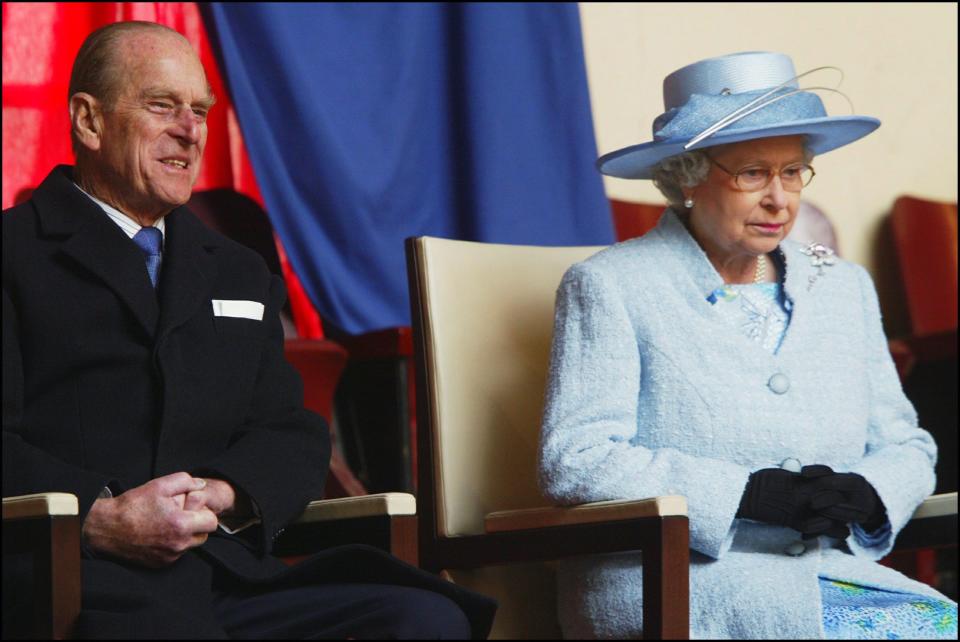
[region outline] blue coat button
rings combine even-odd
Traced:
[[[768,380],[768,386],[774,393],[782,395],[787,392],[790,386],[790,382],[787,376],[781,373],[776,373]]]
[[[795,541],[790,544],[784,549],[784,553],[791,556],[799,556],[803,554],[806,550],[806,546],[803,542],[799,541]]]

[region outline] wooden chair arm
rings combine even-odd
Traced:
[[[911,518],[911,521],[916,520],[920,520],[951,515],[955,517],[958,513],[958,494],[955,490],[954,492],[931,495],[920,505]]]
[[[572,506],[557,506],[501,511],[488,514],[485,518],[485,532],[489,533],[578,524],[592,524],[647,517],[687,516],[686,497],[672,495],[639,500],[615,500],[589,503]]]
[[[958,494],[954,492],[929,496],[917,509],[909,522],[898,534],[893,550],[898,550],[956,545],[957,535]]]
[[[301,515],[294,523],[299,524],[379,516],[393,516],[416,515],[416,500],[413,495],[406,493],[381,493],[379,494],[312,501]]]
[[[80,531],[77,497],[66,493],[44,493],[3,498],[2,507],[4,557],[28,552],[33,558],[34,579],[35,633],[41,638],[64,639],[69,638],[80,611],[81,601],[80,560]]]
[[[304,556],[333,546],[357,543],[362,543],[377,547],[414,566],[418,564],[416,518],[416,501],[414,496],[406,493],[382,493],[371,495],[312,501],[300,517],[287,527],[275,546],[274,554],[282,556]]]
[[[666,496],[641,500],[596,502],[582,505],[501,511],[485,516],[485,534],[437,538],[429,559],[423,561],[428,570],[477,568],[491,565],[556,560],[580,555],[642,550],[644,571],[643,580],[645,637],[656,639],[687,639],[689,629],[689,528],[686,499],[681,496]]]
[[[21,496],[5,497],[2,501],[2,521],[58,516],[78,516],[78,501],[75,495],[68,493],[39,493]]]
[[[80,573],[80,531],[77,496],[66,493],[43,493],[3,498],[2,506],[4,554],[30,553],[33,557],[35,579],[36,631],[41,638],[64,639],[69,637],[80,610],[81,598]],[[387,550],[406,562],[417,565],[416,502],[412,495],[400,493],[382,494],[311,502],[298,520],[287,529],[277,546],[281,555],[307,554],[332,545],[363,542]]]

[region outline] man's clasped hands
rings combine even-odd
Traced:
[[[237,514],[243,507],[248,513],[249,505],[239,508],[237,494],[231,484],[221,479],[195,477],[185,472],[178,472],[157,478],[114,497],[96,499],[83,524],[83,544],[95,554],[122,558],[145,566],[157,568],[172,564],[187,551],[203,544],[211,533],[217,529],[219,518]]]

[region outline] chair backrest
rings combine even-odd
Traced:
[[[196,216],[209,227],[244,245],[260,254],[273,274],[282,275],[281,266],[274,239],[273,228],[266,213],[257,202],[245,195],[228,188],[218,188],[193,193],[187,205]]]
[[[304,388],[304,407],[320,415],[330,423],[333,417],[334,394],[344,368],[347,363],[348,353],[341,345],[329,340],[297,339],[289,339],[284,342],[284,354],[286,359],[300,374]]]
[[[545,247],[500,245],[422,237],[408,240],[408,267],[415,332],[423,333],[417,342],[425,368],[418,381],[426,381],[418,411],[418,431],[428,431],[420,452],[420,477],[418,510],[434,510],[436,536],[448,537],[482,533],[484,516],[493,511],[547,505],[539,492],[536,479],[537,445],[552,334],[556,290],[567,267],[599,251],[603,247]],[[433,496],[432,506],[426,506],[425,496]]]
[[[641,236],[655,227],[667,205],[660,204],[633,202],[610,199],[611,209],[617,241],[622,241]],[[794,226],[789,237],[793,240],[806,244],[813,242],[821,243],[839,253],[839,249],[834,228],[829,218],[820,208],[807,201],[801,201]]]
[[[932,201],[903,195],[895,201],[891,215],[893,235],[906,295],[913,335],[926,336],[957,329],[958,297],[958,235],[957,204]]]
[[[611,209],[617,241],[622,241],[641,236],[655,227],[661,215],[666,208],[666,204],[655,204],[623,201],[615,199],[610,199]]]
[[[834,226],[823,210],[806,200],[801,200],[798,209],[792,230],[788,236],[789,239],[805,245],[813,243],[819,243],[833,250],[839,255],[840,250]]]

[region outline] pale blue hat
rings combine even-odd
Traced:
[[[807,135],[806,146],[816,155],[838,148],[865,136],[880,126],[879,119],[865,116],[828,116],[821,99],[810,90],[837,91],[829,87],[799,88],[798,79],[811,73],[832,67],[818,68],[797,76],[790,56],[769,52],[742,52],[700,61],[673,72],[664,79],[663,88],[665,112],[656,118],[653,124],[653,141],[620,149],[602,156],[595,165],[604,174],[621,178],[650,179],[655,165],[665,158],[690,150],[760,138],[800,134]]]

